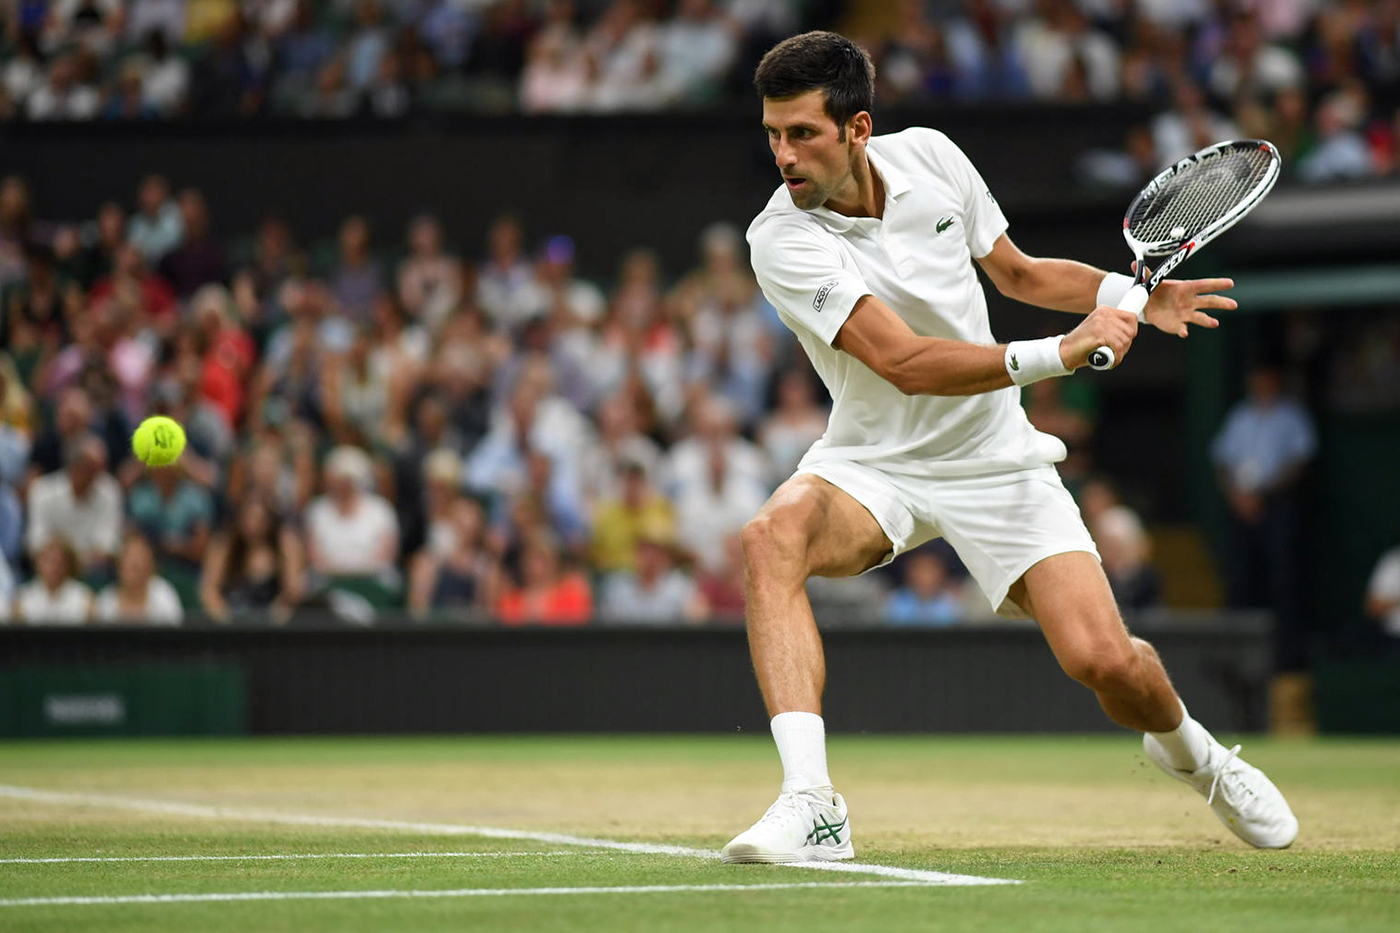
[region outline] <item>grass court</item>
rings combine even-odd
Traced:
[[[1400,743],[1389,739],[1280,742],[1245,737],[1243,757],[1265,769],[1284,791],[1303,825],[1298,844],[1283,852],[1251,850],[1225,830],[1193,792],[1154,770],[1131,736],[832,737],[831,770],[849,804],[859,859],[838,869],[721,865],[716,851],[772,802],[780,772],[768,736],[638,737],[473,737],[10,742],[0,746],[0,931],[321,930],[738,930],[1155,931],[1159,930],[1390,931],[1400,926]]]

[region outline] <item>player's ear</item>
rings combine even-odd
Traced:
[[[846,127],[848,138],[853,145],[866,145],[873,131],[873,121],[869,111],[860,111],[849,120]]]

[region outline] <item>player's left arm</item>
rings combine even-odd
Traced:
[[[1086,315],[1099,304],[1099,289],[1107,273],[1090,265],[1066,259],[1032,257],[1021,251],[1003,232],[995,241],[990,253],[976,259],[1000,293],[1014,300],[1041,307]],[[1197,280],[1165,280],[1153,292],[1145,309],[1146,321],[1161,331],[1186,338],[1191,324],[1211,328],[1220,324],[1208,311],[1233,310],[1238,306],[1236,300],[1214,293],[1234,287],[1230,278],[1210,278]]]

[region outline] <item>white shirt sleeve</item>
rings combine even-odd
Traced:
[[[858,300],[871,292],[859,272],[843,253],[835,237],[811,222],[766,218],[749,232],[753,268],[764,295],[773,304],[789,327],[806,329],[829,345],[833,342]]]
[[[955,182],[962,197],[964,218],[964,234],[972,257],[981,258],[990,253],[996,241],[1007,229],[1009,224],[986,183],[970,160],[960,148],[943,134],[939,133],[938,157],[944,168]]]

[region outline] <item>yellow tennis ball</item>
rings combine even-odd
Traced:
[[[133,451],[140,460],[149,466],[160,467],[171,465],[181,456],[186,444],[186,435],[180,424],[171,418],[164,416],[153,416],[144,420],[135,431],[132,442]]]

